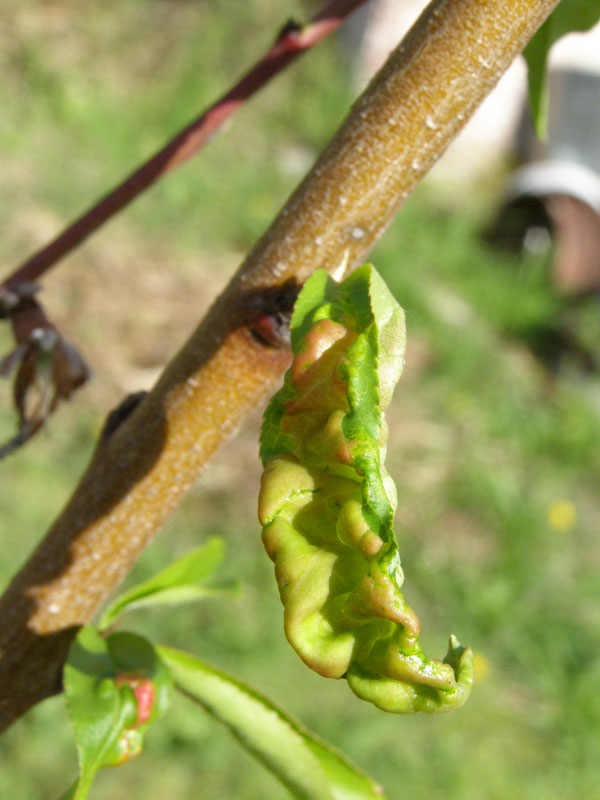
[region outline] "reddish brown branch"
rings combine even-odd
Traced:
[[[58,261],[75,248],[91,234],[165,174],[185,162],[199,151],[245,101],[264,86],[291,62],[337,29],[345,17],[366,0],[332,0],[305,26],[288,25],[283,28],[274,45],[243,77],[238,83],[178,134],[174,138],[50,242],[27,259],[1,284],[0,288],[11,289],[26,281],[34,281]]]

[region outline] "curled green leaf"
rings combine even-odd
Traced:
[[[338,285],[322,270],[313,275],[299,295],[291,325],[294,359],[283,385],[266,410],[261,436],[261,456],[264,468],[259,499],[259,513],[265,548],[273,561],[284,612],[284,626],[287,638],[303,660],[314,670],[326,677],[347,678],[351,690],[384,710],[399,713],[444,711],[462,706],[470,692],[473,679],[472,653],[452,636],[445,660],[428,659],[419,643],[420,622],[399,591],[404,580],[393,526],[397,490],[384,465],[387,429],[383,414],[402,369],[405,341],[404,314],[378,274],[367,264]]]

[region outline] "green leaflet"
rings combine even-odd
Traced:
[[[200,600],[213,595],[232,591],[236,586],[231,582],[223,581],[209,585],[205,583],[223,562],[224,556],[224,541],[218,537],[211,537],[205,544],[187,553],[148,579],[117,596],[103,612],[98,623],[99,630],[106,630],[125,613],[136,609],[162,605],[172,605]]]
[[[308,800],[385,800],[382,788],[328,744],[316,737],[269,700],[239,680],[189,654],[166,647],[159,647],[158,652],[168,667],[176,686],[189,697],[200,703],[215,718],[224,724],[246,749],[251,753],[284,784],[294,797]]]
[[[404,578],[392,525],[396,506],[396,489],[384,466],[387,429],[383,415],[401,372],[405,343],[404,314],[373,267],[365,264],[339,285],[320,270],[307,281],[298,298],[291,323],[293,362],[280,391],[274,396],[265,413],[261,435],[261,456],[264,467],[258,508],[265,548],[273,561],[284,611],[285,636],[309,667],[326,677],[345,678],[355,694],[389,712],[444,711],[461,706],[470,693],[473,677],[472,653],[452,637],[444,662],[427,658],[418,642],[420,622],[399,591]]]

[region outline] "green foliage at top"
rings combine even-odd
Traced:
[[[600,19],[600,0],[562,0],[532,38],[523,51],[528,67],[529,105],[538,135],[544,137],[546,129],[547,99],[546,74],[548,53],[553,44],[561,37],[572,32],[582,32],[591,29]]]
[[[396,489],[384,466],[387,430],[383,416],[402,368],[405,345],[404,313],[372,266],[364,265],[339,285],[321,270],[308,280],[298,299],[291,324],[294,359],[283,386],[266,410],[261,437],[261,456],[265,467],[259,500],[259,518],[263,528],[263,542],[274,564],[284,612],[286,636],[304,661],[317,672],[328,677],[345,677],[355,694],[385,710],[398,713],[448,710],[462,705],[470,693],[474,673],[470,650],[451,637],[449,651],[443,662],[427,658],[418,642],[419,622],[399,591],[404,580],[393,525],[396,502]]]

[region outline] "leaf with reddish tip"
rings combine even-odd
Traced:
[[[144,731],[148,724],[162,714],[169,705],[171,694],[171,683],[169,673],[151,644],[141,637],[130,633],[116,633],[104,639],[92,626],[81,629],[70,650],[63,674],[64,689],[68,712],[74,729],[80,773],[76,788],[68,796],[76,800],[84,800],[98,770],[103,766],[120,764],[141,752]]]

